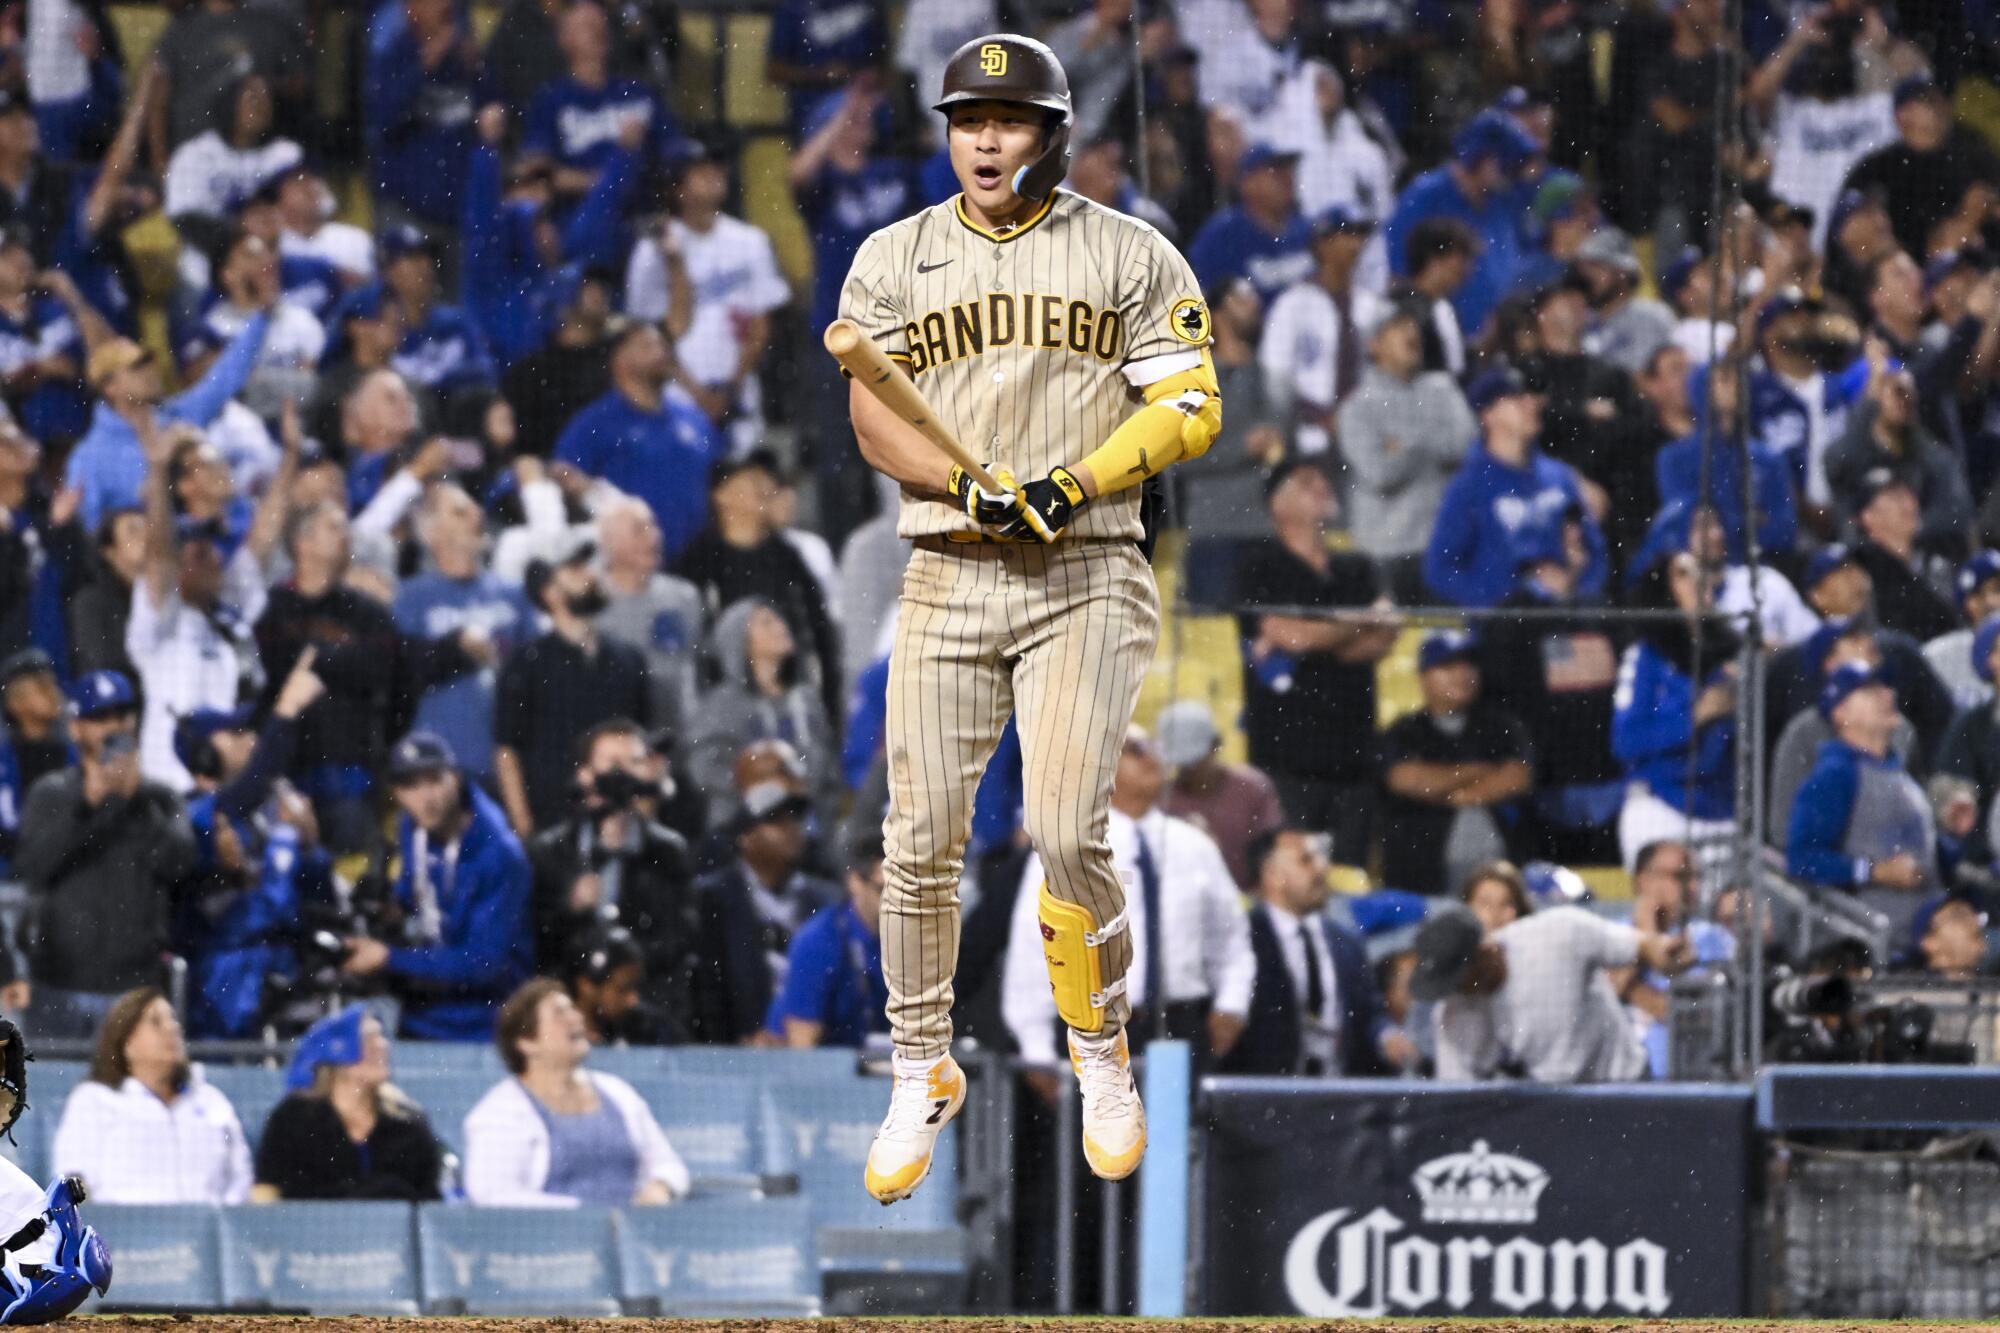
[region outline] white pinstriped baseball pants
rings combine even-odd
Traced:
[[[975,789],[1010,714],[1016,714],[1023,755],[1025,824],[1056,898],[1085,905],[1101,924],[1124,910],[1124,893],[1108,843],[1108,807],[1118,756],[1158,637],[1160,610],[1154,573],[1134,543],[1118,540],[1066,540],[1055,544],[965,543],[920,537],[906,572],[889,672],[887,730],[889,808],[884,827],[885,883],[880,935],[895,1048],[907,1058],[933,1059],[948,1050],[960,927],[958,890]],[[1106,985],[1124,975],[1131,957],[1129,932],[1105,944],[1101,975]],[[1130,1008],[1121,995],[1108,1007],[1106,1034],[1121,1028]]]

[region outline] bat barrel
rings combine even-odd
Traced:
[[[846,356],[854,351],[862,340],[862,333],[855,323],[846,319],[837,319],[827,326],[823,334],[823,343],[827,350],[837,358]]]

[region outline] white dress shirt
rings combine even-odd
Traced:
[[[1317,1060],[1326,1073],[1337,1073],[1343,1010],[1330,942],[1318,919],[1305,919],[1267,900],[1257,905],[1271,924],[1290,978],[1301,1017],[1301,1061]],[[1323,992],[1323,1003],[1318,1015],[1305,1012],[1310,989],[1303,932],[1314,929],[1314,955]]]
[[[1138,839],[1144,836],[1160,879],[1162,957],[1160,975],[1167,1004],[1208,998],[1216,1012],[1247,1016],[1256,968],[1243,901],[1215,842],[1195,825],[1155,809],[1137,820],[1111,810],[1108,833],[1116,868],[1125,885],[1132,959],[1127,975],[1127,997],[1135,1010],[1147,1004],[1148,915],[1137,865]],[[1016,900],[1003,973],[1002,1013],[1028,1063],[1059,1064],[1054,1042],[1057,1015],[1039,934],[1039,892],[1044,876],[1038,856],[1029,856]]]
[[[144,574],[134,585],[125,647],[139,674],[145,698],[140,729],[140,765],[145,776],[185,793],[193,782],[174,751],[173,734],[178,719],[199,709],[229,709],[262,684],[252,629],[267,600],[260,566],[245,544],[226,564],[220,601],[229,609],[234,638],[218,629],[218,619],[188,606],[181,598],[171,575],[164,600],[156,606]]]
[[[197,1066],[186,1089],[168,1106],[137,1080],[129,1077],[116,1089],[94,1081],[80,1083],[67,1100],[53,1141],[51,1176],[82,1175],[93,1202],[123,1204],[239,1204],[247,1201],[253,1177],[247,1138],[227,1097],[202,1079]]]
[[[1338,306],[1332,294],[1316,281],[1306,280],[1293,284],[1272,301],[1258,353],[1267,397],[1282,413],[1298,402],[1323,411],[1337,407],[1337,381],[1343,335],[1363,340],[1362,352],[1355,361],[1356,383],[1367,364],[1363,331],[1367,327],[1383,299],[1357,287],[1350,294],[1348,328],[1343,332]],[[1305,454],[1325,453],[1333,443],[1329,431],[1316,423],[1301,423],[1296,434],[1299,451]]]

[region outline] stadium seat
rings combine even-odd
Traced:
[[[656,1077],[632,1079],[632,1085],[649,1106],[667,1138],[699,1184],[750,1188],[766,1167],[763,1143],[762,1088],[755,1080],[739,1077]]]
[[[694,1317],[750,1317],[809,1316],[819,1314],[818,1281],[809,1204],[801,1198],[779,1199],[695,1199],[670,1207],[627,1210],[620,1218],[619,1232],[621,1266],[620,1295],[628,1314]]]
[[[780,1050],[725,1046],[684,1046],[668,1049],[665,1071],[679,1075],[725,1075],[753,1078],[768,1086],[790,1082],[815,1082],[856,1076],[859,1058],[851,1048],[830,1047],[805,1050]]]
[[[228,1098],[253,1149],[261,1140],[262,1132],[272,1110],[286,1095],[284,1071],[260,1066],[210,1064],[202,1066],[202,1076]]]
[[[505,1071],[496,1048],[491,1043],[400,1041],[394,1045],[392,1053],[393,1078],[398,1081],[408,1076],[419,1076],[433,1073],[483,1076],[489,1084],[503,1075]]]
[[[221,1301],[219,1222],[216,1208],[191,1205],[117,1205],[88,1203],[87,1220],[98,1229],[112,1256],[114,1279],[108,1300],[92,1296],[82,1309],[87,1312],[102,1307],[129,1310],[185,1311],[219,1308]]]
[[[604,1208],[526,1209],[425,1205],[419,1209],[422,1305],[427,1314],[521,1315],[603,1317],[619,1314],[615,1213]]]
[[[588,1061],[588,1068],[633,1082],[665,1075],[675,1067],[670,1050],[656,1047],[609,1046],[593,1050]],[[496,1076],[502,1071],[496,1056],[491,1067]]]
[[[315,1315],[414,1314],[418,1313],[418,1275],[413,1210],[408,1204],[388,1202],[300,1202],[227,1208],[220,1217],[222,1301],[231,1309],[304,1310]]]
[[[506,1075],[502,1070],[491,1072],[405,1071],[399,1068],[391,1080],[423,1110],[436,1137],[451,1150],[463,1152],[463,1120],[475,1104]]]

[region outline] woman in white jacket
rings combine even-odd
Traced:
[[[590,1048],[584,1019],[558,981],[537,978],[521,987],[502,1008],[496,1026],[496,1044],[512,1076],[498,1084],[473,1107],[464,1120],[464,1186],[470,1203],[488,1206],[655,1205],[687,1194],[691,1177],[641,1097],[623,1080],[581,1068]]]
[[[100,1027],[89,1077],[69,1095],[54,1139],[51,1165],[54,1176],[81,1175],[94,1202],[128,1204],[238,1204],[247,1200],[253,1179],[247,1138],[227,1097],[189,1065],[181,1029],[170,1003],[157,988],[140,988],[118,998]]]

